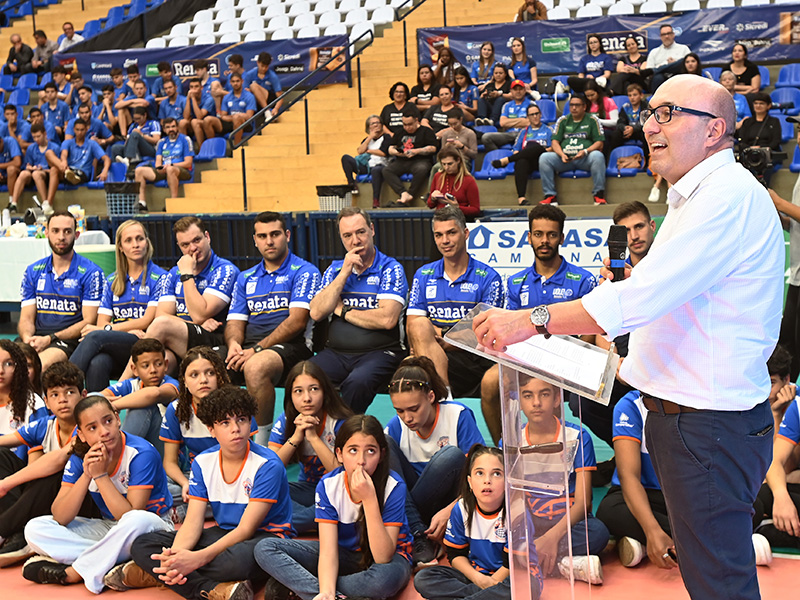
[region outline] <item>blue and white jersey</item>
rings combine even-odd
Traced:
[[[579,425],[565,421],[565,440],[566,444],[578,439],[578,444],[569,478],[569,507],[575,502],[576,473],[596,470],[596,460],[591,437],[589,433]],[[567,509],[566,496],[555,497],[548,495],[540,495],[534,492],[526,493],[527,510],[535,516],[548,519],[560,518]],[[557,423],[557,432],[552,442],[561,442],[561,422],[557,417],[553,416]],[[529,446],[531,444],[526,423],[523,430],[523,438]],[[560,464],[559,455],[550,455],[552,459]]]
[[[121,431],[123,447],[119,462],[109,476],[116,489],[126,498],[130,489],[150,489],[150,496],[144,510],[164,516],[173,504],[172,496],[167,487],[167,477],[162,464],[161,456],[151,444],[142,438]],[[63,473],[62,486],[73,486],[83,474],[83,459],[73,454],[68,461]],[[115,519],[102,497],[95,481],[90,481],[88,491],[104,518],[111,520]]]
[[[489,576],[506,564],[508,551],[507,534],[507,528],[504,516],[504,511],[500,510],[492,514],[483,514],[477,504],[468,530],[464,527],[469,513],[464,503],[463,499],[459,499],[451,511],[444,538],[444,545],[460,549],[469,548],[468,558],[472,567],[479,572]]]
[[[238,268],[226,259],[219,257],[212,251],[208,264],[194,279],[196,287],[201,294],[207,293],[225,301],[226,305],[213,318],[221,322],[225,321],[235,282],[240,272]],[[166,278],[162,280],[163,286],[159,301],[175,303],[176,315],[187,322],[193,322],[186,305],[183,287],[177,265],[169,271]]]
[[[112,133],[104,122],[94,117],[92,117],[87,128],[86,137],[88,139],[95,137],[106,139],[112,137]],[[67,135],[74,135],[74,124],[77,119],[73,118],[68,121],[64,134]]]
[[[60,154],[60,146],[56,143],[52,141],[48,141],[44,151],[35,143],[33,143],[26,148],[24,163],[25,164],[33,166],[39,166],[45,169],[49,169],[50,165],[47,160],[45,155],[48,150],[52,150],[57,158]]]
[[[67,163],[70,168],[80,170],[88,175],[93,172],[93,164],[94,160],[102,160],[105,154],[99,144],[87,137],[82,145],[78,145],[76,138],[67,139],[61,146],[61,151],[67,151]]]
[[[28,454],[41,450],[44,454],[60,449],[62,446],[60,436],[58,421],[54,415],[47,416],[45,411],[45,416],[40,417],[32,421],[28,424],[20,427],[14,432],[21,442],[27,449]],[[77,427],[73,427],[70,438],[77,436]]]
[[[476,304],[483,302],[498,307],[503,307],[503,293],[501,277],[494,269],[470,256],[465,273],[454,281],[450,280],[445,272],[443,259],[425,265],[415,272],[409,297],[407,316],[425,316],[437,327],[447,330],[464,317]]]
[[[553,133],[552,129],[548,126],[543,124],[537,130],[529,126],[521,130],[514,143],[513,150],[518,152],[530,144],[536,143],[545,148],[550,147]]]
[[[239,274],[234,285],[227,320],[246,321],[245,344],[255,344],[273,331],[288,317],[290,309],[295,308],[309,309],[310,301],[320,288],[321,276],[316,266],[289,252],[279,268],[271,272],[267,271],[264,261]],[[305,333],[306,343],[310,346],[311,329],[313,324],[310,319]]]
[[[782,438],[788,441],[794,445],[800,444],[800,396],[796,396],[788,406],[778,430],[777,436]]]
[[[249,502],[265,502],[271,505],[268,513],[258,529],[282,537],[293,537],[295,533],[291,525],[292,511],[286,472],[283,462],[273,451],[250,441],[250,448],[235,479],[227,482],[221,469],[222,459],[219,444],[196,456],[191,468],[188,497],[210,503],[217,526],[227,530],[234,530],[239,524]]]
[[[201,92],[203,97],[211,97],[211,87],[214,82],[218,82],[224,89],[224,87],[221,81],[218,77],[209,76],[204,84],[202,84]]]
[[[175,140],[170,140],[169,137],[164,137],[159,140],[156,146],[156,156],[161,156],[163,165],[165,166],[182,162],[187,157],[195,157],[192,143],[186,135],[179,133]]]
[[[147,120],[141,128],[141,133],[148,136],[152,136],[155,134],[161,134],[161,127],[159,121],[155,120]],[[128,136],[133,132],[133,130],[139,127],[136,123],[132,123],[128,128]]]
[[[514,100],[510,100],[503,105],[500,115],[510,119],[527,118],[527,111],[528,107],[531,103],[531,100],[529,96],[525,96],[519,104]],[[521,128],[515,127],[510,127],[504,131],[515,133],[521,131]]]
[[[627,115],[629,125],[639,124],[640,114],[642,110],[646,106],[643,100],[636,109],[628,102],[623,103],[622,107],[622,111]]]
[[[25,415],[21,420],[14,417],[10,403],[0,406],[0,435],[5,435],[14,433],[23,427],[31,425],[37,421],[47,419],[50,414],[42,398],[34,393],[34,402],[33,407],[26,406]],[[28,451],[27,447],[20,446],[12,450],[18,457],[24,460]]]
[[[349,493],[347,475],[342,466],[322,477],[316,488],[315,511],[317,522],[336,523],[338,531],[338,546],[353,552],[360,552],[358,520],[362,504],[353,502]],[[394,471],[390,471],[385,488],[382,518],[385,527],[399,527],[396,552],[411,562],[412,538],[408,525],[405,509],[406,485]]]
[[[35,327],[38,336],[57,332],[82,320],[82,305],[99,307],[105,284],[102,270],[90,260],[74,252],[69,268],[60,275],[56,275],[53,269],[52,255],[39,260],[26,268],[21,287],[21,306],[36,305]]]
[[[218,445],[218,443],[209,430],[196,415],[196,411],[194,405],[188,425],[179,421],[177,414],[178,400],[174,400],[168,406],[163,417],[159,437],[164,442],[176,444],[183,444],[187,451],[189,461],[193,461],[196,456],[208,449]],[[251,420],[251,436],[259,430],[254,417]]]
[[[123,397],[142,389],[141,379],[137,377],[120,381],[108,387],[116,397]],[[175,389],[175,397],[177,398],[180,389],[180,385],[178,381],[169,375],[164,375],[159,387],[166,384],[172,385]]]
[[[453,91],[453,102],[460,102],[468,106],[472,106],[474,101],[478,100],[480,96],[477,86],[470,84],[469,83],[466,89],[462,90],[456,85]]]
[[[606,53],[602,53],[596,56],[589,54],[585,55],[580,58],[578,72],[586,75],[590,75],[594,78],[602,76],[606,70],[614,72],[614,59]]]
[[[15,130],[15,135],[28,142],[32,141],[30,129],[30,124],[24,120],[18,119]],[[0,137],[10,136],[9,126],[7,121],[3,121],[0,125]]]
[[[475,443],[485,444],[483,438],[479,430],[473,413],[470,408],[456,401],[442,401],[435,404],[436,415],[433,427],[427,437],[423,437],[419,432],[410,430],[397,414],[391,418],[384,431],[389,436],[396,441],[402,453],[409,461],[417,473],[421,474],[423,470],[435,453],[445,446],[456,446],[466,454]]]
[[[112,317],[112,322],[116,323],[141,318],[149,307],[157,306],[163,283],[162,279],[166,277],[167,271],[151,261],[146,265],[147,281],[142,281],[143,272],[135,280],[129,277],[122,295],[118,296],[113,293],[112,285],[117,276],[116,272],[109,275],[101,301],[98,313]]]
[[[532,83],[531,69],[536,67],[537,65],[536,61],[527,56],[525,61],[519,61],[509,68],[509,75],[511,79],[518,79],[528,84]]]
[[[326,472],[313,447],[305,438],[296,451],[301,467],[298,480],[304,482],[317,483]],[[335,437],[345,420],[328,418],[327,414],[323,414],[320,419],[320,424],[317,429],[317,434],[326,446],[334,453]],[[288,438],[285,413],[281,413],[271,431],[268,444],[270,448],[276,451],[283,446]]]
[[[642,401],[640,391],[633,390],[622,397],[614,407],[613,416],[614,421],[612,429],[613,441],[620,439],[627,439],[637,442],[641,448],[641,473],[640,477],[642,485],[645,489],[661,489],[650,458],[645,439],[644,425],[648,412]],[[616,468],[612,477],[612,485],[621,485]]]
[[[224,96],[221,105],[221,111],[226,114],[230,115],[239,114],[244,114],[249,110],[257,111],[257,106],[255,96],[250,92],[243,88],[238,98],[232,91]]]
[[[171,103],[167,97],[160,103],[158,113],[158,120],[162,122],[165,118],[172,117],[179,121],[183,118],[183,113],[186,103],[186,97],[177,93],[175,100]]]
[[[64,127],[71,116],[68,105],[63,100],[57,100],[55,107],[51,107],[49,103],[44,103],[41,108],[45,121],[52,123],[56,127]]]
[[[281,83],[276,73],[269,67],[263,77],[258,75],[258,67],[254,67],[254,68],[246,72],[243,79],[243,87],[249,88],[252,83],[256,83],[268,91],[278,92],[282,91]]]
[[[0,163],[8,163],[16,157],[20,157],[20,161],[22,158],[22,151],[16,139],[10,136],[5,136],[2,138],[3,144],[2,152],[0,150]]]
[[[210,94],[202,93],[199,104],[201,109],[207,110],[207,116],[216,116],[216,104],[213,97]],[[203,118],[194,112],[194,105],[187,97],[186,103],[189,107],[189,112],[190,118]]]
[[[596,284],[594,276],[586,270],[570,263],[562,257],[561,264],[554,275],[545,281],[537,272],[535,264],[513,275],[506,280],[506,309],[515,310],[530,308],[544,304],[551,304],[580,298],[592,290]]]

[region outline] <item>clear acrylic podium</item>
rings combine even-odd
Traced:
[[[445,341],[464,350],[480,355],[499,364],[504,464],[506,476],[506,504],[511,590],[512,600],[532,600],[536,597],[531,590],[537,589],[535,547],[536,531],[527,507],[527,500],[532,496],[556,500],[569,494],[568,483],[576,453],[581,451],[579,440],[568,440],[564,428],[564,411],[563,390],[568,390],[607,406],[620,357],[612,351],[607,351],[570,337],[552,336],[548,339],[538,336],[511,346],[503,353],[481,345],[472,331],[472,320],[479,314],[492,308],[485,304],[479,304],[445,334]],[[525,418],[520,407],[520,387],[533,376],[562,388],[562,394],[559,439],[552,444],[528,445],[524,435]],[[551,586],[546,581],[542,597],[547,598],[586,597],[591,596],[591,587],[583,583],[576,587],[570,577],[568,587],[562,584]],[[571,536],[567,535],[565,518],[564,531],[568,544],[568,561],[573,559]]]

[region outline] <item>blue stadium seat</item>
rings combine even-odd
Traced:
[[[722,71],[722,67],[705,67],[704,70],[706,71],[713,77],[714,81],[719,81],[719,77]]]
[[[112,183],[119,182],[126,182],[126,176],[127,168],[124,163],[113,162],[109,171],[108,182]]]
[[[775,84],[775,88],[794,87],[800,87],[800,64],[788,64],[781,67],[779,71],[778,79]]]
[[[137,16],[143,13],[147,10],[147,4],[146,0],[133,0],[130,5],[127,16],[129,19]]]
[[[198,153],[195,158],[194,162],[200,163],[205,162],[209,162],[215,159],[224,158],[227,152],[227,144],[225,139],[221,138],[212,138],[204,141]]]
[[[796,146],[794,152],[792,161],[789,167],[789,170],[794,173],[800,172],[800,146]]]
[[[559,176],[563,178],[573,178],[571,179],[587,178],[591,177],[591,172],[582,170],[576,169],[575,170],[565,171],[560,173]]]
[[[642,165],[644,165],[644,157],[642,149],[635,146],[620,146],[611,151],[606,172],[608,177],[633,177],[638,173],[642,172],[642,168],[627,168],[619,169],[617,166],[617,159],[624,156],[631,156],[635,154],[642,155]]]
[[[617,109],[621,111],[623,106],[627,101],[628,103],[628,99],[627,95],[615,95],[611,97],[612,99],[615,103],[617,107]]]
[[[476,180],[490,180],[505,179],[508,173],[505,168],[496,169],[490,164],[494,160],[509,156],[512,154],[511,150],[501,149],[497,149],[489,152],[485,155],[481,169],[472,173]]]
[[[94,19],[87,22],[84,27],[82,35],[86,39],[93,37],[100,33],[101,29],[101,24],[99,20]]]
[[[9,95],[8,103],[21,107],[26,105],[30,103],[30,89],[23,87],[18,87]]]
[[[761,77],[760,91],[765,89],[765,88],[770,86],[770,72],[768,68],[764,66],[760,65],[758,66]]]
[[[20,76],[17,82],[17,89],[23,88],[27,90],[34,89],[38,88],[37,87],[38,74],[34,73],[27,73],[21,76]]]
[[[548,124],[554,123],[557,119],[557,106],[555,102],[550,99],[543,98],[536,102],[542,114],[542,122]]]
[[[770,95],[772,99],[773,103],[789,104],[790,103],[794,105],[794,108],[776,109],[769,110],[771,115],[777,115],[781,113],[792,116],[800,115],[800,89],[792,87],[785,87],[773,90]]]
[[[13,81],[13,75],[8,75],[2,74],[4,75],[0,75],[0,86],[3,90],[10,91],[15,88]]]
[[[794,124],[787,121],[787,116],[782,114],[776,116],[781,123],[781,138],[783,144],[795,138],[795,131]]]

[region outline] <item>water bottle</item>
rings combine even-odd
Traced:
[[[7,228],[11,227],[11,219],[10,212],[8,208],[2,210],[2,219],[0,223],[3,228]]]

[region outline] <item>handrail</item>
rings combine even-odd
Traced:
[[[8,18],[9,26],[11,25],[11,18],[8,14],[8,10],[14,9],[20,6],[27,4],[31,4],[31,13],[33,29],[34,33],[36,30],[35,15],[35,11],[36,7],[33,3],[33,0],[21,0],[16,3],[6,7],[4,10]]]
[[[422,0],[416,4],[413,4],[414,0],[407,0],[399,6],[394,8],[395,20],[403,23],[404,53],[404,63],[407,68],[408,66],[408,55],[407,32],[407,27],[405,19],[412,13],[425,3],[428,0]],[[446,0],[442,0],[443,18],[443,27],[447,27],[447,15]],[[400,10],[406,7],[410,2],[413,6],[401,15],[400,14]]]

